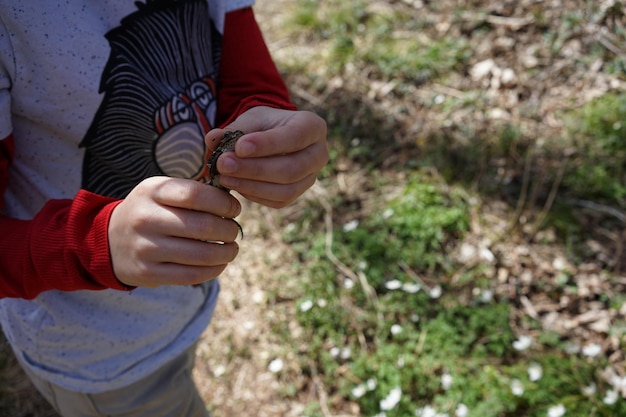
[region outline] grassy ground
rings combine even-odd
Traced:
[[[466,416],[619,415],[624,412],[623,344],[624,237],[626,125],[624,9],[618,3],[568,2],[452,2],[299,1],[282,13],[284,19],[270,31],[275,54],[301,106],[321,112],[329,121],[333,158],[307,205],[285,216],[283,237],[298,264],[299,280],[276,290],[275,298],[288,300],[274,325],[274,333],[288,346],[282,354],[293,359],[279,377],[285,387],[284,400],[299,398],[305,403],[304,415],[451,415]]]
[[[299,107],[319,112],[328,120],[332,159],[314,188],[297,204],[278,212],[247,205],[240,220],[246,230],[240,256],[222,278],[223,292],[216,318],[200,344],[196,379],[215,415],[306,416],[611,416],[626,414],[623,343],[625,329],[626,241],[626,22],[620,2],[565,1],[380,1],[259,1],[258,14],[272,51]],[[32,395],[9,364],[2,373],[12,388],[1,391],[11,415],[48,416],[46,408],[26,408],[24,399]]]

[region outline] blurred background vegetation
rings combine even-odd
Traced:
[[[311,402],[305,415],[424,416],[626,416],[624,363],[624,314],[626,194],[626,10],[620,1],[332,1],[299,0],[290,11],[276,56],[302,106],[322,113],[329,122],[332,161],[321,178],[319,196],[291,220],[284,237],[298,253],[306,283],[297,289],[296,316],[303,334],[295,342],[282,325],[285,336],[299,352],[301,372],[316,377],[328,400]]]

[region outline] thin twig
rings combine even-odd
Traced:
[[[530,317],[536,320],[539,320],[539,316],[536,310],[533,305],[530,301],[527,296],[520,296],[520,301],[526,312]]]
[[[324,388],[323,383],[319,377],[315,363],[310,360],[310,365],[312,373],[312,378],[315,386],[315,390],[317,394],[321,411],[324,417],[332,417],[330,410],[328,406],[328,397]]]
[[[404,261],[399,261],[399,265],[403,271],[417,283],[423,287],[427,292],[431,292],[431,287],[422,280]]]
[[[507,229],[502,237],[509,234],[517,225],[526,204],[528,193],[530,181],[530,175],[532,164],[532,152],[528,151],[525,158],[524,163],[524,170],[522,182],[522,187],[520,195],[518,199],[515,212]]]
[[[560,167],[556,177],[553,183],[549,194],[546,202],[542,210],[539,214],[537,220],[534,222],[530,236],[531,241],[535,235],[547,216],[551,209],[555,200],[563,178],[565,170],[567,164],[563,163]]]
[[[618,233],[611,232],[602,228],[598,228],[598,233],[613,241],[615,244],[615,249],[614,260],[612,261],[613,271],[618,276],[621,272],[621,267],[623,256],[623,252],[624,240],[626,237],[626,229]]]
[[[567,202],[585,208],[601,213],[609,215],[614,217],[626,225],[626,213],[623,211],[610,206],[605,205],[594,202],[593,201],[577,199],[568,199]]]
[[[377,311],[379,322],[382,321],[382,316],[380,312],[379,304],[376,292],[369,283],[365,274],[361,271],[360,273],[356,273],[338,259],[332,250],[333,240],[333,215],[331,204],[323,197],[322,193],[318,192],[316,194],[320,203],[325,211],[324,219],[326,232],[325,237],[325,252],[327,257],[340,273],[356,282],[360,283],[367,298]],[[322,188],[318,184],[316,188]]]
[[[532,24],[535,21],[531,15],[522,18],[512,17],[499,16],[495,15],[487,15],[486,20],[489,23],[495,26],[503,26],[511,28],[513,30],[518,30],[525,26]]]

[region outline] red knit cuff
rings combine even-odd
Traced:
[[[109,246],[108,230],[112,211],[123,201],[119,200],[108,204],[102,208],[94,218],[90,232],[86,237],[87,245],[92,248],[92,255],[85,266],[93,280],[104,287],[112,289],[129,291],[137,287],[127,285],[118,280],[114,273]]]

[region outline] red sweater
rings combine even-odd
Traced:
[[[121,201],[80,190],[73,200],[50,200],[32,220],[20,220],[0,215],[0,297],[17,297],[31,299],[44,291],[54,289],[70,291],[84,289],[97,290],[109,288],[124,290],[132,289],[116,279],[112,267],[108,242],[108,224],[112,211]],[[250,108],[261,105],[294,110],[294,106],[290,103],[288,92],[270,56],[251,8],[247,8],[227,13],[224,30],[222,57],[218,81],[218,92],[217,125],[224,126]],[[10,168],[14,153],[14,141],[20,141],[12,135],[0,141],[0,193],[4,194],[9,180]]]

